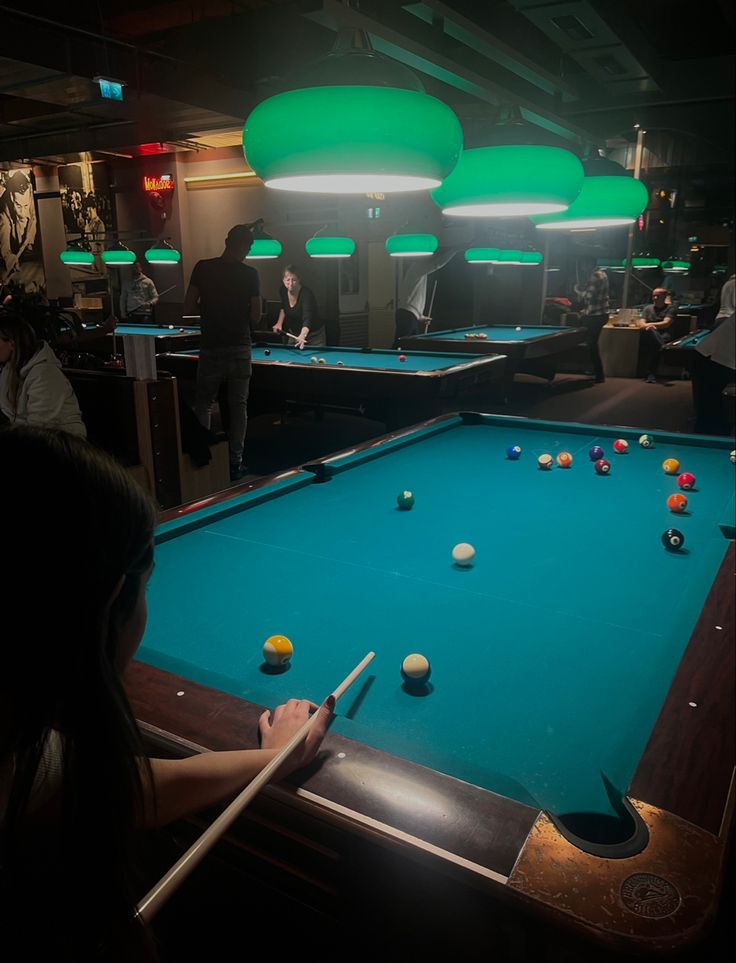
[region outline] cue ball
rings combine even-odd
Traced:
[[[405,490],[400,493],[397,497],[397,504],[399,509],[407,511],[411,509],[415,503],[415,499],[411,491]]]
[[[685,539],[683,533],[676,529],[670,528],[663,533],[661,537],[662,543],[668,551],[678,551],[683,547]]]
[[[554,462],[553,457],[549,454],[545,453],[538,457],[538,462],[539,468],[546,471],[552,469]]]
[[[427,683],[431,674],[431,666],[429,660],[424,656],[418,653],[413,653],[406,656],[402,662],[401,667],[401,675],[405,683],[411,686],[419,686]]]
[[[654,446],[654,439],[651,435],[647,434],[643,434],[639,439],[639,443],[641,447],[646,448],[650,448]]]
[[[265,349],[264,351],[264,355],[266,356],[270,356],[271,352],[270,349]]]
[[[731,463],[736,464],[736,450],[730,452],[730,459]]]
[[[472,565],[476,553],[474,547],[468,543],[459,543],[452,549],[452,556],[453,560],[457,565],[465,567]]]
[[[521,326],[516,326],[515,330],[517,331],[521,331],[522,330]]]
[[[678,478],[678,484],[680,488],[686,491],[690,491],[695,487],[696,479],[692,473],[688,472],[682,472]]]
[[[290,661],[293,654],[293,646],[290,640],[286,637],[282,635],[275,635],[268,638],[263,645],[263,654],[265,662],[274,667],[281,667],[286,665]]]
[[[399,361],[402,362],[402,363],[406,361],[406,356],[402,354],[403,355],[399,355]]]
[[[613,444],[613,448],[616,453],[621,454],[627,453],[629,447],[628,442],[624,439],[616,439]]]
[[[310,362],[315,364],[318,363],[318,359],[315,355],[310,358]]]

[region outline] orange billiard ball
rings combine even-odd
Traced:
[[[558,465],[562,468],[570,468],[573,462],[573,457],[568,451],[563,451],[557,454],[557,461]]]
[[[680,493],[676,493],[669,496],[667,500],[667,507],[674,513],[683,513],[687,508],[688,502],[686,496]]]
[[[668,458],[663,461],[662,466],[665,473],[669,475],[674,475],[678,473],[680,468],[680,464],[678,460],[674,458]]]

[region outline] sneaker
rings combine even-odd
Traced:
[[[648,375],[646,379],[645,378],[647,384],[657,384],[657,379],[654,375],[650,374],[651,375]]]
[[[230,470],[230,480],[235,481],[239,480],[248,473],[248,468],[242,463],[236,466],[231,465]]]

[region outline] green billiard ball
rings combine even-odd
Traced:
[[[408,511],[413,507],[415,500],[411,491],[402,491],[397,497],[397,505],[400,510]]]

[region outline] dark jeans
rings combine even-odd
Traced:
[[[397,348],[402,337],[414,336],[419,333],[419,323],[417,318],[410,310],[398,308],[395,313],[396,335],[392,347]]]
[[[580,320],[580,324],[587,329],[586,343],[590,353],[594,376],[599,381],[604,381],[604,373],[598,345],[601,331],[608,319],[607,315],[599,315],[581,316]]]
[[[640,354],[642,358],[646,363],[647,373],[650,376],[656,376],[659,360],[660,351],[663,345],[670,341],[669,335],[662,333],[656,329],[642,330],[641,336],[640,349]]]
[[[205,428],[209,429],[212,409],[222,384],[226,384],[229,412],[228,434],[231,466],[239,467],[242,461],[247,422],[247,403],[251,373],[250,347],[227,347],[201,350],[198,366],[195,402],[195,412],[199,421]]]

